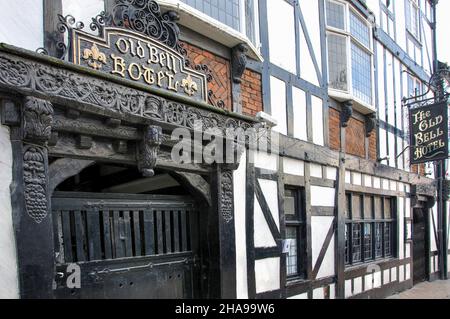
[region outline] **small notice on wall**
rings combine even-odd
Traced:
[[[411,156],[411,164],[417,164],[441,160],[447,159],[449,151],[448,146],[448,108],[446,103],[440,103],[412,109],[410,111]]]

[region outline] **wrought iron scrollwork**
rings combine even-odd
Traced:
[[[432,74],[428,83],[425,84],[427,91],[422,94],[414,96],[408,97],[404,97],[402,102],[404,106],[411,107],[420,107],[447,101],[450,96],[450,70],[449,66],[443,63],[439,62],[439,66],[438,71]],[[436,92],[436,96],[432,98],[428,98],[429,94],[433,92]],[[410,72],[406,70],[402,71],[413,76],[416,76]]]
[[[144,34],[172,48],[181,54],[185,55],[186,51],[179,42],[180,29],[177,24],[180,16],[174,11],[169,11],[163,14],[161,12],[159,4],[155,1],[133,0],[116,0],[116,3],[112,10],[112,17],[111,21],[113,26],[124,27]]]

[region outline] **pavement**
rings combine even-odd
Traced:
[[[392,296],[387,299],[450,299],[450,280],[446,281],[425,282],[417,285],[412,289]]]

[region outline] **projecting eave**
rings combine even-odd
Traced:
[[[247,55],[251,58],[256,60],[262,62],[263,58],[259,51],[251,41],[246,36],[230,27],[216,20],[184,3],[177,0],[159,0],[158,2],[163,9],[176,11],[179,14],[180,18],[179,24],[184,26],[221,44],[227,47],[232,48],[241,43],[245,43],[248,49]]]

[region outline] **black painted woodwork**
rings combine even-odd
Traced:
[[[168,299],[191,298],[202,296],[199,290],[199,278],[195,268],[199,266],[199,248],[197,232],[198,212],[191,198],[176,196],[167,196],[72,193],[56,193],[52,199],[53,221],[57,225],[58,243],[56,253],[57,258],[55,279],[57,284],[55,298],[135,298]],[[68,288],[66,282],[68,277],[67,268],[72,262],[81,267],[81,289]]]
[[[427,215],[424,209],[414,209],[413,234],[413,279],[414,285],[422,282],[427,280],[428,274],[428,261],[429,259],[427,251],[427,238],[428,230]]]

